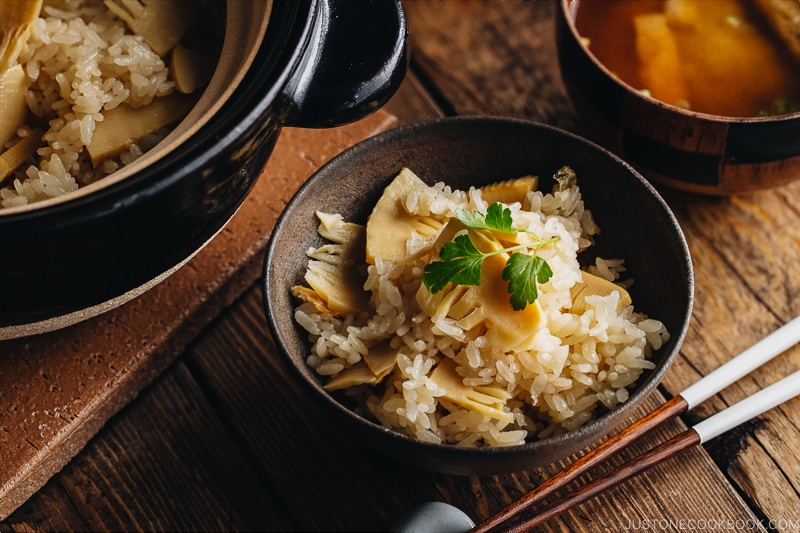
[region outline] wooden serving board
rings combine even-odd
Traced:
[[[255,282],[261,272],[264,252],[275,221],[294,192],[316,169],[347,147],[397,124],[397,118],[383,110],[353,124],[331,129],[284,129],[265,169],[250,195],[222,232],[175,274],[143,295],[110,312],[65,329],[32,337],[0,342],[0,521],[7,517],[69,462],[106,422],[169,365],[210,321]]]

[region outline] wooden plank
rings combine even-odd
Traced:
[[[232,531],[259,529],[266,516],[277,529],[291,529],[295,527],[281,506],[281,498],[262,486],[246,455],[226,431],[224,425],[184,364],[178,363],[159,379],[156,386],[147,388],[134,403],[102,429],[82,453],[16,513],[8,523],[12,530],[61,531],[159,531],[223,530]],[[202,446],[186,445],[193,442],[202,442]]]
[[[665,385],[673,394],[750,346],[800,313],[800,213],[792,199],[800,192],[800,183],[793,183],[778,189],[740,197],[716,199],[669,194],[670,204],[675,207],[690,244],[696,271],[696,302],[693,320],[683,351],[683,358],[668,376]],[[800,507],[800,464],[796,452],[800,442],[799,398],[760,416],[756,423],[746,425],[709,444],[719,466],[764,521],[781,525],[778,531],[792,531],[792,519]],[[699,420],[800,369],[800,346],[796,346],[699,407],[691,414]]]
[[[571,130],[580,129],[563,85],[556,60],[554,11],[558,4],[554,1],[519,2],[454,2],[410,1],[404,3],[409,25],[413,65],[446,114],[487,114],[528,119]]]

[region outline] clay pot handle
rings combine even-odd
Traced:
[[[407,24],[400,0],[358,0],[320,0],[316,19],[306,57],[283,93],[290,102],[284,124],[288,126],[318,128],[342,125],[367,116],[381,107],[395,92],[404,78],[408,65],[407,40]]]

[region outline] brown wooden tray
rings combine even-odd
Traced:
[[[396,117],[383,110],[363,120],[340,128],[313,130],[287,128],[283,131],[265,169],[249,197],[221,233],[175,274],[143,295],[114,310],[65,329],[32,337],[0,342],[0,521],[8,516],[69,462],[106,422],[170,364],[198,332],[258,279],[268,238],[276,220],[291,195],[320,166],[350,145],[397,124]]]

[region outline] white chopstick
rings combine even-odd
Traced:
[[[775,331],[681,392],[680,396],[688,403],[687,411],[691,409],[726,388],[730,385],[794,345],[800,342],[800,315]]]
[[[692,426],[693,430],[700,436],[700,443],[704,443],[725,432],[791,399],[800,394],[800,370],[799,370],[777,382]]]

